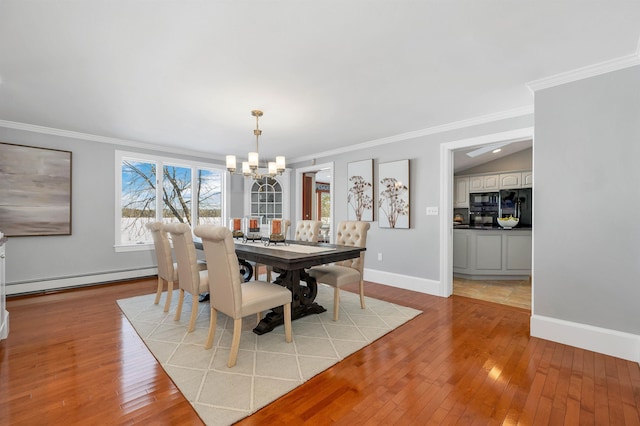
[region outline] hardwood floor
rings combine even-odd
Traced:
[[[240,425],[289,424],[561,424],[640,424],[640,366],[635,363],[539,339],[529,337],[529,314],[527,310],[456,296],[446,299],[374,284],[366,283],[367,295],[423,310],[423,314],[329,369],[253,415],[241,421]],[[41,296],[9,299],[10,335],[0,346],[0,424],[202,424],[197,415],[150,354],[115,303],[117,299],[154,292],[155,278]]]

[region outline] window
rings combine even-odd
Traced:
[[[225,195],[225,170],[214,166],[181,160],[148,156],[117,151],[116,156],[116,178],[118,191],[116,203],[116,247],[124,251],[138,248],[152,244],[152,238],[145,226],[148,222],[161,221],[166,223],[177,222],[186,223],[193,227],[200,224],[207,224],[221,226],[225,223],[224,217]]]
[[[283,192],[280,184],[275,178],[267,177],[266,178],[254,181],[251,187],[251,216],[260,216],[262,219],[262,224],[267,224],[272,219],[276,218],[281,219],[283,210]]]

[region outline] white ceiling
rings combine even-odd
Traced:
[[[531,106],[534,98],[525,83],[631,54],[639,54],[640,0],[545,0],[529,1],[497,0],[406,1],[376,0],[260,0],[145,1],[135,0],[4,0],[0,2],[0,120],[126,140],[181,148],[215,155],[234,154],[243,156],[254,147],[252,108],[264,110],[260,151],[263,156],[282,154],[294,159],[482,116]]]

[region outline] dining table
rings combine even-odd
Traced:
[[[307,269],[316,266],[356,258],[367,248],[360,247],[286,240],[287,241],[273,244],[267,240],[259,241],[244,241],[240,239],[235,242],[235,251],[239,261],[241,270],[246,270],[249,261],[255,264],[272,266],[275,272],[279,274],[273,282],[289,289],[292,293],[292,320],[315,314],[319,314],[327,310],[315,301],[317,293],[317,281],[307,273]],[[259,335],[272,331],[275,327],[284,323],[283,308],[274,309],[263,317],[253,331]],[[202,243],[196,240],[196,248],[202,250]]]

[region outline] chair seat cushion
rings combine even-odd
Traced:
[[[317,282],[327,284],[331,286],[340,288],[347,284],[358,283],[360,282],[360,274],[358,270],[348,267],[336,265],[323,266],[313,267],[308,270],[309,275],[316,279]]]
[[[260,281],[252,281],[241,284],[242,294],[242,316],[250,315],[265,311],[277,306],[284,305],[292,301],[292,294],[288,289],[279,285]]]

